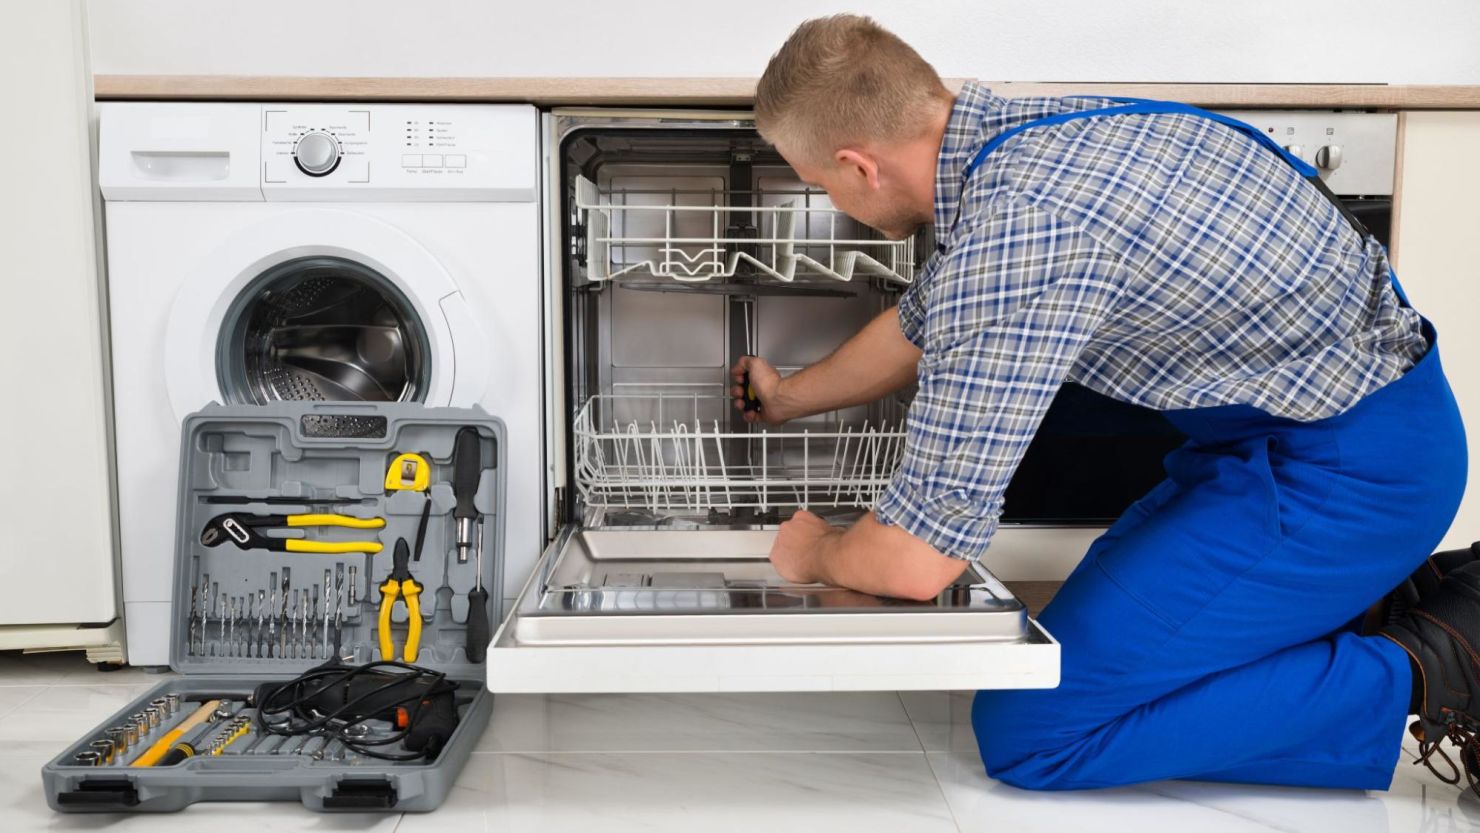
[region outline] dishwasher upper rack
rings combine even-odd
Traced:
[[[814,277],[843,282],[872,277],[907,286],[915,277],[915,238],[893,241],[884,238],[832,206],[823,191],[807,188],[750,192],[756,205],[729,206],[731,192],[720,189],[683,189],[641,190],[625,188],[600,189],[589,178],[575,177],[576,209],[585,230],[587,277],[594,282],[610,281],[631,275],[693,283],[734,278],[744,265],[783,283]],[[754,219],[755,236],[731,234],[728,219],[732,214],[750,214]],[[703,204],[680,205],[681,198],[707,198]],[[765,204],[767,198],[786,197],[776,204]],[[651,202],[632,199],[655,198]]]
[[[715,510],[827,507],[870,507],[878,500],[900,463],[906,441],[902,425],[830,422],[818,430],[803,427],[785,431],[748,426],[749,430],[730,430],[727,422],[731,401],[727,396],[697,393],[615,394],[592,395],[579,410],[574,421],[575,477],[578,490],[588,509],[645,510],[660,514],[693,515]]]

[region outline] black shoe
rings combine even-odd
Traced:
[[[1442,551],[1432,554],[1402,583],[1391,591],[1373,608],[1367,620],[1367,633],[1376,633],[1381,628],[1399,621],[1423,598],[1433,593],[1444,576],[1461,566],[1480,560],[1480,542],[1475,542],[1466,548]]]
[[[1410,729],[1420,744],[1420,760],[1437,776],[1448,783],[1459,784],[1460,771],[1439,746],[1446,737],[1460,749],[1462,768],[1470,787],[1480,796],[1480,666],[1480,561],[1473,560],[1452,569],[1411,607],[1379,631],[1408,652],[1417,675],[1413,708],[1419,719]],[[1436,755],[1447,763],[1449,773],[1441,772],[1432,759]]]

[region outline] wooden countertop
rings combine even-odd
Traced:
[[[329,77],[188,75],[96,75],[93,82],[97,100],[240,100],[528,102],[546,106],[605,105],[749,107],[754,92],[755,78],[399,77]],[[1009,97],[1093,94],[1178,100],[1206,107],[1233,108],[1277,108],[1480,109],[1480,85],[1292,84],[1191,84],[986,82],[995,93]],[[959,87],[961,79],[949,79],[948,84]]]

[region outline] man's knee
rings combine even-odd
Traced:
[[[1091,730],[1074,727],[1070,719],[1054,719],[1055,712],[1061,711],[1053,702],[1052,691],[979,691],[973,703],[972,716],[973,727],[986,773],[994,779],[1018,788],[1032,790],[1067,790],[1103,786],[1085,780],[1082,750],[1089,742]]]

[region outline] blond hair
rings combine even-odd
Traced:
[[[814,158],[824,157],[839,148],[855,143],[905,141],[922,136],[943,103],[948,109],[954,98],[934,69],[912,47],[868,17],[842,14],[805,21],[794,31],[770,61],[756,88],[755,109],[756,127],[769,142],[785,144],[787,151]]]

